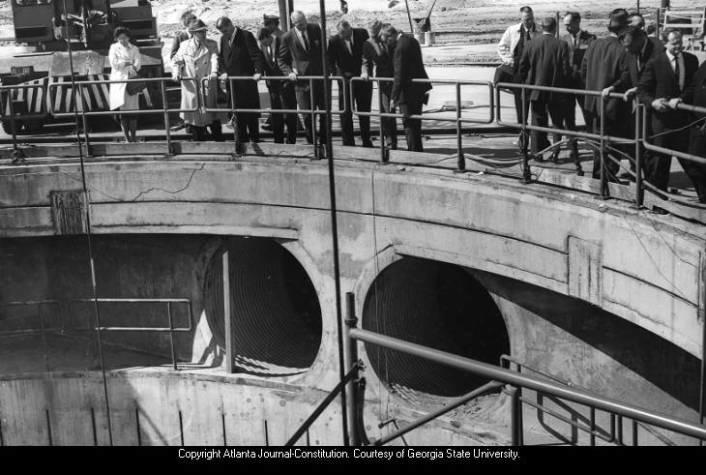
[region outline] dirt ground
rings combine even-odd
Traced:
[[[492,61],[497,59],[492,46],[497,42],[507,26],[518,21],[520,7],[526,4],[533,6],[537,17],[553,15],[570,10],[580,11],[584,18],[583,27],[602,36],[606,30],[606,18],[610,10],[619,6],[635,11],[637,4],[636,0],[625,2],[621,5],[605,0],[562,1],[500,0],[437,0],[430,17],[433,31],[440,32],[463,32],[455,37],[455,44],[486,45],[470,54],[463,49],[445,51],[444,63],[469,61]],[[277,0],[152,0],[162,38],[170,37],[179,27],[179,15],[187,8],[193,9],[211,28],[219,16],[226,15],[230,17],[239,25],[254,32],[261,26],[263,14],[278,14]],[[335,28],[336,22],[345,16],[354,26],[366,26],[376,19],[391,23],[406,31],[410,29],[404,0],[347,0],[349,11],[346,15],[340,13],[340,0],[325,0],[329,30]],[[412,18],[422,18],[427,16],[435,0],[408,0]],[[12,33],[10,0],[0,0],[0,31]],[[315,20],[318,20],[319,0],[294,0],[295,8],[302,10]],[[639,2],[642,11],[648,20],[653,19],[661,0],[644,0]],[[672,8],[696,8],[695,0],[672,0]],[[699,7],[706,7],[706,0]],[[218,36],[214,28],[212,36]]]

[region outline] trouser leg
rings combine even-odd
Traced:
[[[356,84],[355,95],[355,99],[358,111],[363,112],[370,112],[371,108],[372,94],[372,83],[357,82]],[[358,118],[360,127],[361,139],[364,147],[372,147],[370,128],[370,116],[359,115]]]
[[[694,184],[700,203],[706,203],[706,164],[691,162],[687,164],[685,160],[682,164],[687,174]],[[706,132],[702,131],[700,126],[696,126],[691,129],[689,144],[689,153],[706,159]]]
[[[280,90],[280,97],[281,103],[285,109],[293,110],[297,110],[297,101],[294,89],[291,84],[285,84]],[[297,137],[298,118],[296,113],[285,114],[285,122],[287,130],[287,134],[286,135],[288,144],[295,144]]]
[[[409,118],[409,116],[422,114],[422,106],[421,101],[414,98],[408,98],[408,102],[404,104],[400,104],[400,111],[405,117],[403,120],[407,142],[408,151],[423,152],[423,147],[421,127],[421,120],[419,119]]]
[[[383,132],[389,146],[393,149],[397,149],[397,131],[396,118],[382,118],[383,124]],[[379,92],[381,96],[382,108],[383,112],[388,113],[394,113],[390,106],[390,98],[391,88],[383,85]]]
[[[277,89],[273,90],[271,88],[270,93],[271,108],[273,111],[270,116],[270,124],[272,128],[275,143],[284,143],[284,123],[283,114],[278,112],[274,112],[275,110],[283,108],[280,92]]]
[[[339,82],[338,89],[339,98],[338,96],[339,110],[344,112],[340,115],[343,145],[350,146],[355,146],[354,134],[353,117],[350,105],[348,105],[349,99],[346,94],[351,86],[350,81],[344,80]]]
[[[532,101],[531,107],[532,119],[532,125],[540,127],[548,127],[548,115],[546,102],[540,101]],[[533,155],[537,155],[543,150],[549,146],[546,132],[532,130],[531,135],[531,152]]]
[[[214,141],[224,141],[224,138],[222,132],[222,126],[220,120],[215,120],[210,124],[211,134],[212,136]]]
[[[303,110],[311,110],[312,106],[310,96],[310,89],[308,85],[306,86],[301,86],[296,88],[296,97],[299,108]],[[304,123],[306,131],[306,139],[309,144],[313,144],[312,115],[308,112],[303,112],[304,118]]]

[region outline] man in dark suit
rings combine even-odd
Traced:
[[[610,36],[593,41],[588,48],[582,62],[581,75],[587,90],[601,92],[602,97],[591,95],[585,96],[584,105],[587,123],[591,125],[594,133],[600,133],[601,125],[601,101],[605,101],[604,130],[607,136],[630,137],[630,107],[623,99],[613,98],[606,98],[611,92],[625,92],[629,85],[629,76],[626,51],[618,37],[627,29],[627,12],[623,9],[615,9],[610,15],[608,30]],[[605,156],[605,170],[609,181],[616,181],[622,155],[609,151]],[[594,149],[594,157],[593,178],[600,178],[601,164],[599,152]],[[629,148],[613,144],[612,148],[626,152]]]
[[[520,76],[525,84],[537,86],[562,88],[566,87],[570,75],[569,52],[568,44],[555,36],[557,26],[555,17],[547,17],[542,20],[542,35],[528,42],[525,47],[519,65]],[[532,124],[536,126],[547,127],[550,115],[555,127],[563,128],[566,107],[569,97],[565,94],[534,90],[530,90],[528,96],[531,104],[532,116]],[[541,161],[541,151],[550,146],[546,132],[532,131],[531,136],[531,152],[537,159]],[[554,139],[559,142],[561,138],[559,133]],[[557,149],[553,154],[554,160],[558,154]],[[577,156],[578,152],[574,150],[572,155]],[[574,141],[572,147],[577,147]]]
[[[345,107],[351,97],[345,97],[344,92],[350,90],[351,86],[350,78],[361,76],[362,65],[363,47],[369,36],[366,30],[361,28],[352,28],[348,21],[343,20],[338,23],[337,28],[338,33],[330,38],[328,46],[328,57],[331,67],[331,71],[344,78],[346,86],[339,84],[339,110],[346,111],[341,117],[343,144],[351,146],[355,145],[353,124],[352,103],[349,107]],[[372,84],[365,82],[355,82],[353,89],[353,99],[359,112],[371,112]],[[373,147],[370,138],[370,116],[359,116],[361,138],[364,147]]]
[[[252,109],[260,109],[259,94],[257,84],[263,72],[263,59],[254,36],[248,31],[235,27],[228,17],[222,17],[216,21],[216,27],[221,33],[219,53],[219,61],[222,73],[221,77],[222,81],[229,76],[252,76],[254,80],[233,80],[234,97],[228,99],[235,108]],[[243,143],[248,141],[259,142],[259,113],[252,112],[248,113],[239,112],[235,114],[236,128],[239,143]],[[230,94],[230,85],[226,83],[228,94]]]
[[[321,111],[325,109],[324,92],[322,80],[313,81],[313,91],[308,80],[297,81],[298,76],[323,76],[322,57],[321,30],[319,26],[314,24],[308,24],[305,14],[300,11],[295,11],[291,14],[292,28],[282,36],[282,40],[278,53],[278,64],[282,73],[288,76],[292,81],[296,81],[295,89],[297,102],[300,109],[311,110],[318,107]],[[313,125],[310,113],[304,113],[305,123],[308,143],[313,143]],[[319,135],[320,143],[326,143],[326,122],[324,114],[319,114]],[[313,104],[311,99],[313,94]]]
[[[365,79],[369,78],[373,76],[381,78],[394,78],[393,59],[393,51],[389,49],[386,43],[381,41],[380,34],[381,30],[385,25],[377,19],[370,27],[369,33],[370,37],[363,45],[362,67],[361,76]],[[393,117],[385,117],[381,119],[387,147],[393,150],[397,150],[397,138],[396,119]],[[394,113],[394,110],[390,108],[390,104],[392,88],[392,83],[388,81],[381,81],[377,84],[380,96],[381,108],[384,113]]]
[[[281,38],[272,34],[268,28],[262,27],[258,34],[259,45],[264,59],[264,69],[265,75],[279,77],[283,76],[277,61],[277,53]],[[294,86],[289,81],[267,80],[266,84],[269,92],[271,107],[273,111],[279,109],[287,109],[296,110],[297,106]],[[296,144],[297,126],[297,120],[296,113],[289,113],[285,114],[273,112],[271,118],[271,122],[275,143],[284,143],[284,127],[286,122],[287,132],[287,144]]]
[[[694,114],[693,120],[700,120],[691,127],[688,153],[706,159],[706,114]],[[691,100],[691,104],[699,107],[706,108],[706,63],[703,63],[695,73],[689,93],[692,95]],[[694,183],[698,197],[700,203],[706,203],[706,164],[692,162],[688,164],[689,168],[687,174]],[[682,161],[682,166],[688,165],[686,161]],[[689,97],[687,97],[685,102],[689,102]]]
[[[689,131],[686,127],[690,121],[690,114],[685,111],[677,110],[675,106],[681,102],[688,102],[693,95],[692,80],[698,68],[698,59],[692,54],[683,52],[682,35],[679,30],[670,29],[664,32],[667,41],[665,50],[647,64],[643,75],[638,85],[638,97],[651,110],[652,138],[645,138],[657,146],[683,152],[688,151]],[[660,190],[666,191],[669,183],[671,156],[657,153],[650,156],[645,164],[645,175],[647,180]],[[692,162],[679,159],[686,173],[691,177]]]
[[[391,95],[391,102],[390,107],[394,109],[398,104],[403,118],[403,123],[406,135],[408,150],[421,152],[423,151],[421,119],[409,117],[422,114],[423,106],[428,101],[428,92],[433,88],[429,82],[417,83],[412,81],[416,79],[428,79],[423,62],[420,44],[412,36],[398,32],[393,26],[389,25],[382,29],[381,38],[387,45],[389,49],[394,50],[393,59],[394,80]]]
[[[564,23],[567,33],[560,38],[566,42],[569,48],[569,61],[571,68],[571,72],[567,87],[582,90],[586,87],[581,76],[581,65],[586,52],[589,46],[597,37],[581,28],[581,17],[579,12],[572,11],[565,14]],[[575,127],[576,121],[575,109],[577,103],[581,109],[584,116],[584,120],[586,123],[586,115],[584,111],[584,95],[574,95],[572,100],[567,103],[567,107],[565,113],[565,119],[567,123]]]

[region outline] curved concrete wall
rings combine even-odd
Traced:
[[[693,358],[701,356],[701,328],[704,313],[706,229],[668,216],[653,216],[616,202],[603,202],[576,192],[519,183],[507,178],[456,174],[447,171],[340,160],[336,169],[342,290],[355,292],[358,316],[363,316],[363,304],[376,277],[391,263],[409,256],[449,263],[507,279],[601,310],[608,316],[642,328]],[[282,157],[231,161],[216,158],[206,161],[179,156],[169,161],[132,160],[89,163],[86,169],[91,193],[93,231],[98,234],[191,234],[259,236],[275,239],[301,262],[318,293],[323,319],[321,348],[311,369],[302,375],[280,381],[323,390],[333,388],[338,378],[333,267],[326,163]],[[80,171],[75,163],[48,160],[30,166],[0,168],[0,237],[52,236],[57,233],[49,193],[80,188]],[[536,341],[528,337],[526,322],[542,312],[525,308],[497,289],[489,288],[509,328],[511,353],[544,361],[527,346]],[[412,418],[415,411],[382,402],[373,417],[386,420],[393,414],[401,421]],[[384,386],[369,372],[369,396],[374,402],[386,398]],[[595,391],[610,390],[616,381],[585,377]],[[638,392],[654,383],[629,381]],[[541,345],[570,340],[562,336]],[[568,343],[562,351],[577,357]],[[626,364],[618,359],[602,367]],[[670,411],[675,405],[655,404]],[[271,147],[270,156],[278,155],[276,147]],[[666,387],[667,397],[675,397]]]

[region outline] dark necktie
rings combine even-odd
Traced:
[[[674,71],[675,75],[675,81],[678,89],[681,93],[680,74],[679,59],[679,55],[675,55],[674,59],[675,65]]]
[[[302,32],[302,38],[303,38],[306,51],[309,51],[310,49],[310,45],[305,32]]]

